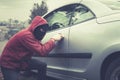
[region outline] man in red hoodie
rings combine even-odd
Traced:
[[[4,80],[18,80],[18,77],[21,70],[26,70],[37,69],[38,71],[38,80],[46,80],[46,64],[37,60],[31,58],[35,52],[36,53],[40,55],[40,56],[44,56],[48,54],[55,46],[55,42],[60,40],[64,37],[60,34],[57,34],[52,37],[49,41],[44,44],[43,45],[40,41],[42,40],[46,33],[46,29],[49,27],[47,21],[43,18],[39,16],[36,16],[33,20],[29,27],[17,33],[11,38],[10,39],[6,45],[4,49],[0,58],[0,62],[1,68],[4,78]]]

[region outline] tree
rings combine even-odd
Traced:
[[[8,25],[10,28],[12,25],[12,19],[10,17]]]
[[[18,20],[14,20],[14,23],[17,24],[20,22]]]
[[[31,12],[29,23],[31,23],[31,22],[34,17],[40,15],[38,16],[43,16],[46,12],[47,14],[48,9],[47,5],[45,1],[42,1],[40,6],[38,3],[34,3],[33,9],[29,11]]]

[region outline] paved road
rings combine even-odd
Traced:
[[[22,77],[18,80],[38,80],[34,77]],[[58,80],[53,78],[52,78],[48,77],[47,80]]]

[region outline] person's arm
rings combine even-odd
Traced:
[[[39,55],[44,56],[48,54],[55,46],[55,42],[61,40],[62,38],[62,36],[57,34],[57,35],[54,36],[48,41],[44,44],[40,43],[39,41],[34,39],[35,38],[30,35],[26,35],[22,38],[21,43],[29,50],[34,53],[38,53]]]

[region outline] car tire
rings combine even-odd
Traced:
[[[104,80],[120,80],[120,58],[115,59],[117,60],[112,61],[112,62],[108,67],[106,71]]]

